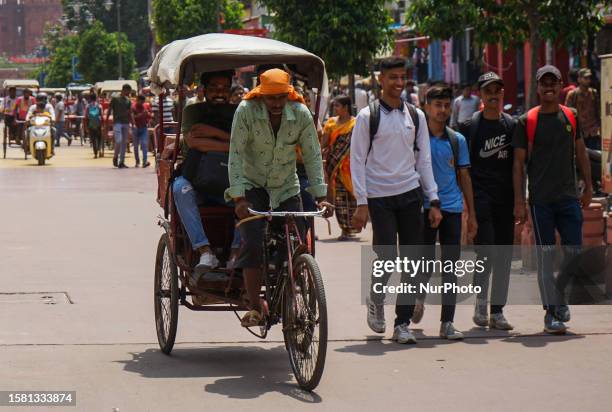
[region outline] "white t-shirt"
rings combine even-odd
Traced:
[[[63,101],[63,100],[59,102],[58,102],[55,107],[55,110],[59,116],[59,118],[57,121],[61,122],[65,121],[65,105]]]
[[[55,122],[55,111],[53,107],[50,103],[47,103],[45,107],[45,111],[48,112],[51,116],[51,120]],[[34,114],[34,113],[36,109],[37,105],[31,105],[28,110],[25,121],[29,121]]]

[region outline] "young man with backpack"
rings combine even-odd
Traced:
[[[357,208],[352,218],[352,226],[358,230],[364,229],[369,214],[373,230],[373,245],[379,259],[392,260],[397,256],[398,238],[400,246],[417,245],[422,244],[423,206],[423,191],[432,202],[428,218],[432,227],[437,227],[442,217],[439,207],[438,190],[433,175],[427,123],[423,112],[400,98],[406,84],[405,61],[400,58],[387,58],[382,61],[379,79],[382,89],[382,99],[373,101],[359,112],[352,134],[350,167]],[[406,304],[403,296],[398,296],[394,326],[393,339],[399,343],[412,343],[417,342],[408,327],[411,318],[410,306]],[[384,312],[384,295],[375,293],[372,288],[366,297],[368,326],[375,332],[384,334],[386,327]],[[380,280],[376,278],[376,283],[386,283],[391,274],[387,272]],[[406,248],[400,248],[403,255]]]
[[[89,94],[89,102],[85,110],[85,126],[88,131],[88,135],[92,143],[94,154],[94,158],[102,157],[103,142],[101,129],[102,125],[102,107],[97,101],[97,97],[95,93]]]
[[[581,208],[589,206],[592,196],[592,188],[589,162],[575,111],[565,106],[561,106],[558,101],[562,83],[560,70],[550,64],[539,68],[536,74],[537,90],[541,104],[519,118],[512,142],[514,149],[514,195],[515,199],[514,214],[519,221],[525,221],[526,211],[523,187],[524,175],[523,169],[526,162],[529,185],[529,205],[533,223],[538,261],[538,282],[545,311],[544,332],[563,335],[566,331],[565,323],[570,320],[570,312],[564,296],[570,273],[564,271],[555,279],[553,266],[556,240],[555,231],[559,232],[567,264],[579,252],[582,241],[582,228],[583,218]],[[579,200],[576,171],[576,162],[586,186]]]
[[[433,261],[436,256],[436,241],[438,237],[441,248],[441,262],[457,262],[461,256],[462,214],[464,209],[463,198],[465,197],[469,212],[468,223],[468,236],[471,240],[477,232],[477,224],[474,206],[472,186],[469,169],[470,161],[467,143],[465,137],[446,126],[451,113],[452,99],[452,89],[446,85],[433,85],[427,92],[425,108],[427,115],[431,149],[431,154],[434,176],[438,188],[439,204],[443,217],[441,223],[436,226],[430,224],[429,220],[424,219],[424,258],[428,261]],[[453,324],[456,305],[456,295],[454,291],[442,294],[440,337],[452,340],[463,339],[463,334],[455,329]],[[424,294],[420,294],[417,305],[420,310],[411,313],[413,322],[418,323],[423,313]],[[456,284],[457,280],[456,274],[445,270],[441,275],[443,285]],[[429,282],[431,276],[430,272],[420,273],[423,283]],[[426,212],[435,204],[426,197],[424,206]]]
[[[485,272],[474,275],[474,284],[482,288],[477,297],[473,319],[475,324],[482,327],[488,326],[495,329],[512,330],[513,326],[504,318],[503,311],[507,298],[512,256],[512,246],[514,242],[513,187],[512,175],[513,157],[511,142],[516,123],[513,117],[503,112],[502,107],[504,99],[504,82],[495,72],[488,72],[479,77],[478,84],[484,109],[474,113],[470,119],[460,125],[459,130],[468,139],[471,163],[470,171],[473,187],[478,230],[475,240],[479,260],[485,262]],[[488,313],[489,280],[492,272],[492,279],[490,309],[490,319]]]
[[[592,74],[591,70],[587,68],[582,68],[578,73],[578,87],[568,93],[565,102],[566,106],[576,109],[578,116],[582,137],[587,147],[593,150],[601,150],[601,125],[600,100],[599,95],[596,89],[590,87],[592,78]]]

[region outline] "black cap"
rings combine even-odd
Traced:
[[[478,85],[479,89],[487,86],[490,84],[494,83],[498,83],[502,86],[504,85],[503,80],[494,72],[487,72],[479,77],[478,80]]]
[[[557,80],[561,80],[562,78],[561,74],[559,70],[559,69],[552,65],[545,65],[537,70],[536,76],[536,80],[539,81],[543,76],[547,74],[551,74],[555,76]]]

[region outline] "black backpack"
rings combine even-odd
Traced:
[[[370,141],[368,152],[368,156],[369,155],[376,132],[377,133],[380,122],[380,103],[379,99],[375,99],[375,100],[369,103],[370,117],[370,125],[369,129]],[[417,139],[419,128],[419,119],[418,114],[416,108],[413,104],[406,102],[402,101],[402,104],[406,105],[410,116],[415,126],[415,133],[414,146],[413,150],[416,159],[416,154],[419,150],[417,144]]]

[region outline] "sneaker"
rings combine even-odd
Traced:
[[[417,299],[416,302],[413,314],[411,319],[412,323],[418,324],[422,319],[424,314],[424,301],[420,299]]]
[[[119,164],[118,168],[130,168],[126,165],[124,164],[126,163],[120,163],[122,164]]]
[[[451,340],[460,340],[464,338],[464,334],[460,332],[455,329],[453,323],[451,322],[442,322],[441,324],[439,336],[446,339]]]
[[[113,165],[114,167],[118,167],[118,159],[119,158],[115,157],[113,159]]]
[[[489,326],[491,329],[506,330],[513,330],[514,328],[507,320],[503,314],[504,313],[492,313],[490,318],[489,321]]]
[[[218,266],[219,262],[215,255],[208,249],[201,254],[200,259],[194,270],[197,275],[201,275],[208,270],[216,268]]]
[[[556,319],[557,319],[562,322],[569,322],[571,318],[571,314],[568,305],[563,304],[556,307],[555,315]]]
[[[474,309],[473,321],[476,325],[481,327],[485,327],[489,325],[488,312],[488,306],[486,300],[481,300],[477,299]]]
[[[384,305],[372,302],[370,297],[366,297],[367,313],[367,323],[371,330],[377,333],[384,333],[386,329],[385,317],[384,312]]]
[[[393,335],[392,340],[398,343],[403,344],[416,344],[417,341],[414,335],[406,323],[405,323],[395,326]]]
[[[565,334],[567,329],[564,323],[555,318],[552,314],[547,313],[544,320],[545,324],[544,331],[550,334]]]
[[[140,163],[138,162],[136,162],[134,167],[137,168],[141,167],[140,166]]]
[[[142,167],[145,168],[150,166],[150,161],[149,163],[148,161],[144,163]]]

